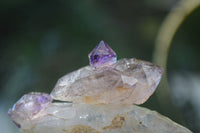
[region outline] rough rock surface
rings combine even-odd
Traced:
[[[31,120],[24,121],[23,123],[20,123],[21,127],[21,131],[24,133],[192,133],[189,130],[176,123],[154,111],[151,111],[148,109],[134,105],[99,105],[83,104],[61,103],[53,103],[46,109],[46,113],[38,118]]]
[[[160,80],[164,70],[160,67],[149,62],[144,61],[132,58],[133,59],[123,59],[119,60],[113,65],[106,68],[95,69],[91,66],[87,66],[75,71],[70,73],[59,79],[55,87],[51,93],[51,97],[54,99],[64,101],[72,101],[76,103],[84,103],[97,104],[101,103],[106,104],[141,104],[145,102],[152,94],[155,90]]]

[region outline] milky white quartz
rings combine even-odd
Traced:
[[[38,118],[31,120],[24,121],[24,123],[20,123],[21,127],[21,131],[24,133],[191,133],[191,131],[154,111],[141,107],[134,105],[99,105],[83,104],[61,103],[53,103],[46,109],[46,113]]]
[[[107,67],[96,69],[90,66],[87,66],[70,73],[66,75],[59,79],[55,87],[51,93],[51,97],[54,99],[64,101],[72,101],[75,103],[106,104],[141,104],[145,102],[152,94],[155,90],[160,80],[164,70],[160,67],[149,62],[144,61],[133,58],[131,59],[123,59],[119,60],[113,65]]]

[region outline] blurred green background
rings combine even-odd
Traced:
[[[96,46],[99,41],[103,40],[109,44],[112,48],[118,54],[118,58],[131,58],[133,57],[149,61],[152,61],[155,43],[155,39],[159,29],[164,19],[171,9],[179,3],[179,0],[145,0],[141,1],[133,0],[75,0],[60,0],[56,1],[52,0],[20,0],[16,1],[10,0],[0,0],[0,7],[0,77],[0,128],[2,133],[19,133],[18,129],[7,116],[8,109],[24,94],[33,91],[45,92],[50,93],[58,79],[62,76],[70,72],[88,64],[88,53]],[[179,29],[174,38],[169,53],[168,66],[168,76],[171,98],[174,104],[179,111],[181,119],[168,114],[169,106],[162,106],[163,101],[159,101],[155,92],[143,106],[154,110],[185,126],[194,132],[200,132],[200,45],[200,41],[199,37],[200,33],[200,9],[198,8],[186,19]]]

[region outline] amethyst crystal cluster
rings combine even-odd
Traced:
[[[116,53],[102,40],[89,55],[90,66],[86,66],[68,74],[59,79],[50,95],[49,94],[33,92],[25,95],[10,109],[8,113],[10,117],[23,133],[71,133],[108,133],[135,132],[140,133],[145,132],[160,133],[175,132],[179,131],[185,133],[190,132],[190,131],[155,113],[144,108],[138,107],[131,104],[142,104],[152,95],[160,81],[163,72],[162,68],[149,62],[144,61],[132,58],[133,59],[121,59],[117,61]],[[65,101],[65,102],[51,102],[54,100]],[[73,103],[64,103],[66,102],[71,102]]]

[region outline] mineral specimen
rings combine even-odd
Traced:
[[[105,42],[101,41],[97,47],[89,54],[90,66],[86,66],[80,69],[70,73],[59,79],[50,95],[43,93],[30,93],[25,95],[10,109],[8,113],[10,117],[23,133],[192,133],[189,130],[177,124],[165,117],[155,112],[132,104],[142,104],[150,97],[155,90],[160,80],[164,70],[160,67],[151,63],[133,58],[131,59],[123,59],[116,61],[117,57],[115,53]],[[53,99],[56,100],[72,102],[73,103],[61,102],[52,102]]]
[[[44,111],[43,115],[40,115],[40,117],[32,119],[19,120],[21,126],[20,130],[24,133],[192,133],[189,130],[181,126],[167,118],[161,115],[154,111],[151,111],[145,108],[139,107],[135,105],[98,105],[84,104],[62,103],[51,103]],[[12,114],[18,113],[14,111],[16,110],[12,110]]]
[[[143,61],[137,59],[131,58],[133,59],[123,59],[119,60],[114,64],[108,67],[99,69],[95,69],[91,66],[87,66],[75,71],[70,73],[59,79],[55,87],[51,93],[51,97],[54,99],[64,101],[72,101],[76,103],[105,104],[141,104],[145,102],[152,94],[155,90],[160,80],[164,70],[160,67],[149,62]]]

